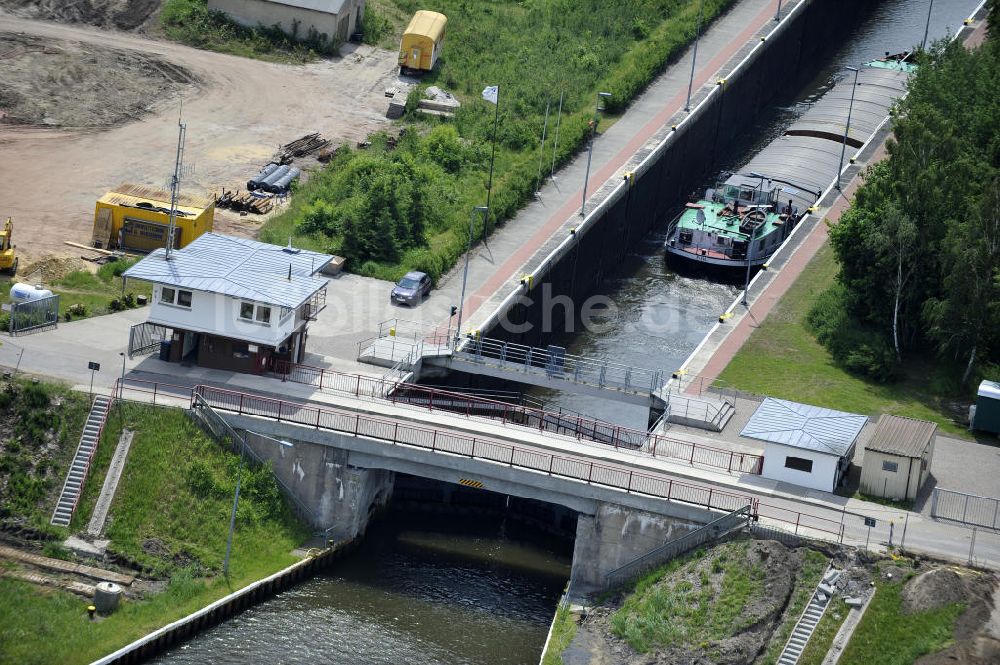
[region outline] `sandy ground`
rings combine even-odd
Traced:
[[[71,23],[84,23],[127,30],[143,29],[158,10],[162,0],[0,0],[0,7],[14,14],[25,17],[45,19]]]
[[[91,236],[94,202],[106,191],[125,181],[164,188],[173,169],[181,98],[187,131],[183,191],[203,195],[240,186],[284,143],[317,130],[336,143],[357,141],[387,124],[385,88],[398,84],[394,52],[366,46],[346,45],[343,57],[299,66],[274,64],[194,49],[133,34],[18,18],[0,11],[4,31],[40,37],[53,47],[78,48],[78,44],[133,52],[182,68],[194,80],[173,94],[159,95],[145,118],[99,130],[72,130],[0,123],[0,215],[15,217],[15,239],[23,265],[49,254],[64,256],[80,254],[64,244],[65,240],[87,243]],[[222,216],[219,231],[251,234],[260,224],[245,218]],[[119,103],[111,92],[103,103]],[[317,163],[305,158],[303,166]]]

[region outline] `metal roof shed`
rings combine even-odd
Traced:
[[[857,438],[869,418],[864,416],[773,398],[765,398],[741,432],[742,436],[766,442],[762,475],[777,480],[824,491],[833,491],[843,478],[852,457]]]
[[[898,500],[914,500],[930,472],[937,424],[926,421],[889,415],[882,415],[871,438],[866,444],[862,467],[860,489],[865,494]]]
[[[994,433],[1000,433],[1000,382],[985,380],[979,386],[974,414],[972,420],[972,429]]]

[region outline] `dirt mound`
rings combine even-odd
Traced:
[[[961,576],[953,570],[946,568],[941,568],[926,572],[910,580],[904,587],[901,594],[903,611],[908,614],[926,611],[954,603],[966,602],[968,598],[967,592]]]
[[[18,271],[17,279],[33,284],[40,284],[47,285],[65,278],[71,272],[90,269],[90,264],[78,258],[59,258],[51,257],[36,262],[23,268]]]
[[[71,2],[66,0],[0,0],[0,7],[19,16],[70,23],[82,23],[105,27],[112,27],[124,30],[133,30],[146,26],[156,13],[162,0],[76,0]]]
[[[993,665],[1000,662],[1000,611],[996,606],[1000,591],[995,575],[965,571],[961,575],[947,569],[938,569],[931,573],[948,573],[933,582],[935,594],[942,592],[941,585],[949,579],[957,591],[948,592],[953,596],[961,593],[960,602],[966,602],[966,610],[956,619],[954,629],[955,643],[942,651],[919,658],[914,665],[948,665],[954,663],[962,663],[968,665]],[[909,586],[930,574],[930,572],[911,581]],[[907,591],[904,587],[903,594],[905,611]]]
[[[198,80],[190,72],[155,55],[21,34],[0,32],[0,122],[78,128],[100,128],[139,118],[172,100],[178,91]]]

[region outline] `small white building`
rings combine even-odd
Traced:
[[[926,421],[883,414],[879,420],[871,439],[865,444],[860,485],[860,491],[864,494],[896,500],[914,500],[929,474],[934,448],[936,424]]]
[[[236,371],[260,373],[279,360],[301,362],[305,351],[308,324],[326,304],[327,279],[316,276],[334,257],[328,255],[207,232],[185,247],[172,252],[168,260],[163,249],[154,251],[123,273],[124,278],[148,281],[154,284],[148,323],[169,329],[169,352],[165,360],[191,362],[206,367]]]
[[[208,10],[223,12],[237,23],[249,27],[265,26],[270,27],[277,25],[285,34],[297,39],[304,40],[314,36],[324,43],[345,42],[359,29],[364,14],[365,0],[208,0]]]
[[[831,492],[844,480],[853,455],[857,438],[869,418],[864,416],[773,398],[765,398],[741,432],[742,436],[766,442],[762,473],[763,477],[823,491]]]

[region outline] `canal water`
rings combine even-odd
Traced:
[[[679,274],[665,264],[662,251],[668,218],[634,247],[617,275],[606,278],[599,293],[614,303],[615,318],[611,322],[601,321],[591,330],[584,329],[554,342],[566,346],[569,353],[595,358],[610,358],[621,364],[671,371],[677,370],[741,290],[744,282],[722,284],[694,276]],[[753,155],[774,140],[842,78],[845,67],[881,57],[885,52],[898,53],[919,45],[923,37],[930,0],[887,0],[871,3],[857,23],[851,38],[841,45],[802,93],[767,113],[767,120],[749,132],[745,144],[733,147],[731,160],[721,165],[719,171],[738,171]],[[647,408],[573,393],[533,389],[529,394],[555,408],[569,409],[630,427],[646,428]],[[933,3],[928,43],[955,32],[978,5],[980,0],[939,0]],[[714,179],[703,186],[714,186]]]
[[[169,651],[153,662],[173,665],[211,663],[452,664],[535,664],[538,660],[555,606],[570,573],[571,543],[545,540],[538,532],[496,517],[433,516],[392,510],[372,526],[359,548],[326,572]],[[572,353],[611,358],[638,366],[675,370],[693,350],[718,316],[739,292],[741,286],[676,274],[663,261],[664,227],[647,235],[631,252],[618,275],[607,279],[601,292],[617,305],[618,314],[612,325],[562,340]],[[719,170],[739,169],[752,155],[778,135],[837,81],[844,67],[920,43],[930,0],[885,0],[872,6],[861,19],[851,39],[840,48],[804,93],[776,109]],[[550,403],[635,427],[646,427],[646,409],[570,394],[545,394]],[[977,0],[939,0],[934,3],[930,34],[932,40],[954,31],[976,6]]]
[[[323,663],[348,665],[409,664],[519,665],[538,662],[555,607],[569,576],[573,541],[539,535],[538,530],[501,517],[438,515],[394,509],[372,524],[359,548],[321,574],[201,634],[152,661],[172,665],[283,663]]]

